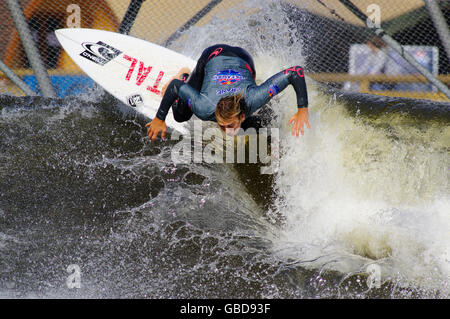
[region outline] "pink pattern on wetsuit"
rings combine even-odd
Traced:
[[[209,55],[208,60],[209,60],[214,57],[218,56],[223,50],[224,49],[220,47],[218,48]]]

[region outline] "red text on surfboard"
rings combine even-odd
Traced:
[[[130,81],[132,74],[133,74],[137,64],[139,63],[138,72],[136,79],[136,85],[139,86],[142,84],[152,70],[152,66],[145,67],[144,62],[138,60],[125,54],[124,53],[123,58],[131,62],[130,66],[124,80]],[[159,95],[162,92],[158,88],[164,74],[164,72],[160,71],[157,77],[153,86],[147,86],[147,90]]]

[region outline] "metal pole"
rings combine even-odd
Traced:
[[[437,31],[440,37],[442,43],[446,52],[448,60],[450,61],[450,33],[449,28],[436,0],[423,0],[429,12],[430,16]]]
[[[15,84],[27,95],[35,95],[35,91],[34,93],[25,82],[19,77],[5,64],[0,59],[0,70]]]
[[[428,70],[421,65],[407,52],[403,48],[399,43],[390,36],[380,27],[370,28],[375,34],[383,39],[387,45],[388,45],[392,48],[398,53],[411,65],[420,73],[431,83],[443,93],[450,99],[450,89],[444,84],[431,74]],[[368,17],[358,8],[349,0],[338,0],[346,7],[356,16],[366,24]]]
[[[121,23],[118,30],[119,33],[126,34],[128,35],[134,23],[138,13],[142,5],[145,0],[131,0],[127,10]]]
[[[44,97],[55,97],[56,95],[50,80],[46,69],[32,36],[27,22],[19,3],[15,0],[6,0],[22,43],[26,54],[35,75],[41,91]]]

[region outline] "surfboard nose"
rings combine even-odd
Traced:
[[[69,33],[74,29],[66,28],[61,28],[63,29],[58,29],[54,31],[56,36],[60,43],[61,43],[62,37],[66,37],[67,38]]]
[[[56,35],[62,35],[70,30],[69,28],[63,28],[61,29],[57,29],[54,31]]]
[[[61,38],[62,37],[71,38],[75,36],[80,37],[80,33],[84,31],[84,33],[86,29],[82,28],[62,28],[54,31],[59,41]]]

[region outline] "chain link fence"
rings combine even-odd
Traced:
[[[423,0],[398,0],[394,2],[389,0],[351,0],[352,4],[369,17],[368,21],[362,21],[344,4],[350,1],[332,0],[287,0],[278,2],[283,12],[265,12],[284,16],[284,22],[291,28],[290,41],[300,41],[308,77],[339,89],[375,94],[439,100],[448,100],[444,93],[436,89],[380,37],[373,32],[378,25],[413,56],[415,60],[448,87],[450,83],[450,59],[446,51],[446,39],[436,28],[436,22]],[[60,46],[53,32],[57,28],[74,27],[101,29],[117,32],[120,28],[131,35],[171,48],[182,36],[184,32],[192,27],[206,25],[217,15],[224,15],[243,6],[244,1],[232,0],[193,0],[189,1],[175,0],[96,0],[17,0],[23,11],[36,46],[58,96],[64,97],[81,93],[94,84],[73,62]],[[0,57],[2,62],[23,80],[30,89],[39,94],[39,86],[24,49],[7,3],[3,0],[0,3],[0,25],[3,31],[0,35]],[[0,70],[0,93],[18,95],[26,94]],[[450,15],[450,1],[433,1],[438,4],[448,30]],[[259,10],[258,1],[253,1],[253,10],[245,10],[246,19]],[[132,14],[133,10],[137,15],[135,20]]]
[[[450,60],[445,49],[445,45],[439,36],[423,0],[397,1],[390,1],[356,0],[352,2],[369,17],[369,21],[362,22],[339,0],[311,0],[309,1],[294,1],[290,4],[289,17],[294,21],[301,21],[302,30],[298,32],[299,39],[303,40],[308,72],[313,73],[312,77],[318,80],[349,91],[357,91],[375,94],[444,100],[449,99],[425,80],[414,68],[374,32],[373,24],[377,24],[413,56],[415,60],[448,86],[450,82]],[[448,25],[450,17],[450,1],[441,1],[440,7]]]

